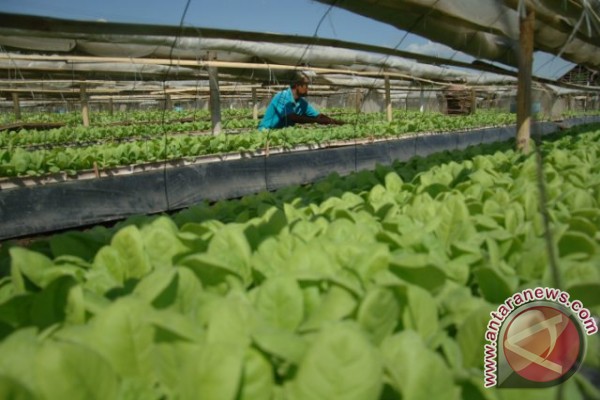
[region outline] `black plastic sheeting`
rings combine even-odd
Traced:
[[[33,235],[122,219],[132,215],[155,213],[181,209],[204,200],[213,201],[238,197],[267,190],[273,190],[293,184],[305,184],[323,178],[334,171],[342,175],[361,170],[374,168],[376,164],[391,164],[394,160],[407,161],[415,156],[425,156],[437,152],[465,148],[469,146],[511,139],[515,134],[515,127],[501,127],[443,134],[421,135],[369,143],[359,143],[348,146],[273,154],[267,157],[244,158],[230,161],[219,161],[104,178],[74,181],[4,190],[0,191],[0,240]],[[535,123],[532,129],[533,134],[547,134],[560,129],[556,123]],[[592,122],[600,122],[600,117],[566,120],[561,125],[566,126]]]
[[[346,175],[356,170],[356,151],[354,146],[297,152],[276,154],[266,158],[266,181],[268,190],[272,190],[295,184],[303,184],[315,181],[325,177],[332,172],[335,171],[342,175]]]
[[[253,158],[202,164],[166,169],[166,177],[167,187],[163,195],[166,199],[168,195],[168,207],[163,210],[179,209],[206,200],[218,200],[241,197],[248,194],[263,191],[267,189],[265,175],[266,177],[265,158]]]

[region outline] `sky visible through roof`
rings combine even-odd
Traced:
[[[402,31],[394,27],[339,9],[309,0],[192,0],[183,23],[188,26],[264,32],[323,37],[377,45],[404,50],[470,62],[473,58],[457,52],[445,46]],[[170,25],[179,25],[187,0],[0,0],[0,11],[14,13],[45,16],[68,19],[89,20],[104,20],[110,22],[140,23]],[[554,79],[561,76],[571,68],[572,64],[548,54],[538,53],[534,59],[534,75]]]

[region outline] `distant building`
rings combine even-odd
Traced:
[[[559,79],[559,82],[576,84],[588,86],[600,86],[600,71],[596,71],[581,65],[577,65]]]

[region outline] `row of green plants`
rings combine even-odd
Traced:
[[[177,111],[175,110],[164,110],[145,110],[115,111],[112,114],[106,111],[90,112],[90,123],[93,125],[106,125],[126,122],[139,123],[150,122],[161,123],[164,121],[174,121],[191,118],[195,121],[210,120],[210,111],[202,109],[193,109]],[[83,124],[80,110],[72,112],[48,113],[33,113],[25,112],[21,113],[20,122],[35,123],[63,123],[72,127]],[[222,115],[226,118],[252,118],[252,109],[222,109]],[[7,114],[2,116],[2,123],[16,123],[14,114]]]
[[[302,144],[321,144],[337,140],[346,140],[358,138],[373,138],[394,137],[408,133],[462,130],[480,126],[505,125],[513,121],[514,117],[510,114],[483,113],[457,118],[435,113],[401,113],[393,123],[382,121],[380,115],[358,115],[347,118],[347,124],[342,126],[314,127],[299,126],[267,132],[255,130],[235,134],[205,135],[165,135],[168,130],[185,132],[198,126],[192,123],[164,126],[157,125],[102,128],[63,128],[47,132],[25,133],[3,136],[8,141],[29,141],[54,139],[58,142],[85,140],[112,135],[119,138],[138,137],[147,134],[147,139],[122,142],[102,142],[80,147],[60,146],[35,150],[11,146],[0,149],[0,177],[29,176],[39,176],[50,173],[65,172],[72,175],[79,171],[96,167],[101,169],[136,164],[233,152],[252,152],[262,148],[273,147],[289,148]]]
[[[18,147],[27,148],[36,148],[43,147],[48,148],[70,146],[88,146],[92,144],[99,144],[119,141],[138,140],[176,134],[195,132],[199,131],[209,133],[212,126],[210,121],[198,121],[196,122],[180,122],[160,124],[149,124],[114,126],[97,126],[87,127],[79,126],[71,127],[67,126],[48,130],[22,129],[13,133],[0,134],[0,148],[13,149]],[[223,129],[251,129],[256,127],[257,122],[251,119],[233,119],[222,122]]]
[[[0,148],[30,147],[34,146],[57,147],[67,145],[71,146],[75,145],[84,146],[94,142],[105,142],[117,140],[150,138],[178,133],[197,131],[211,131],[211,120],[191,122],[174,122],[162,124],[146,124],[118,126],[96,126],[88,127],[78,126],[74,127],[68,126],[47,130],[23,129],[17,132],[0,134]],[[458,117],[445,115],[437,113],[427,113],[396,111],[394,115],[394,121],[389,127],[391,132],[405,132],[455,130],[467,129],[480,126],[503,125],[514,123],[515,119],[514,114],[489,112],[482,112],[472,115]],[[378,112],[370,114],[344,114],[337,117],[349,124],[360,125],[384,122],[384,116]],[[238,118],[230,117],[223,120],[222,126],[224,130],[252,129],[257,127],[257,122],[250,118]]]
[[[297,400],[314,399],[381,400],[396,399],[540,400],[557,398],[558,388],[497,390],[483,388],[484,335],[491,311],[512,293],[529,287],[552,286],[537,185],[535,155],[525,156],[510,149],[514,144],[496,144],[419,158],[341,177],[335,174],[312,185],[290,187],[230,201],[199,204],[173,216],[139,216],[111,228],[99,227],[55,235],[24,247],[4,243],[0,252],[0,329],[0,397],[31,399],[142,399]],[[597,316],[600,309],[600,128],[573,129],[541,147],[550,225],[563,287]],[[583,374],[577,374],[560,387],[564,399],[597,399],[600,393]],[[590,336],[583,367],[600,372],[599,337]]]

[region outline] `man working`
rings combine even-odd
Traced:
[[[308,87],[309,81],[306,76],[301,75],[286,89],[276,94],[271,101],[258,127],[259,130],[270,129],[278,129],[300,123],[335,124],[340,125],[345,123],[336,120],[320,113],[311,106],[305,98],[308,93]]]

